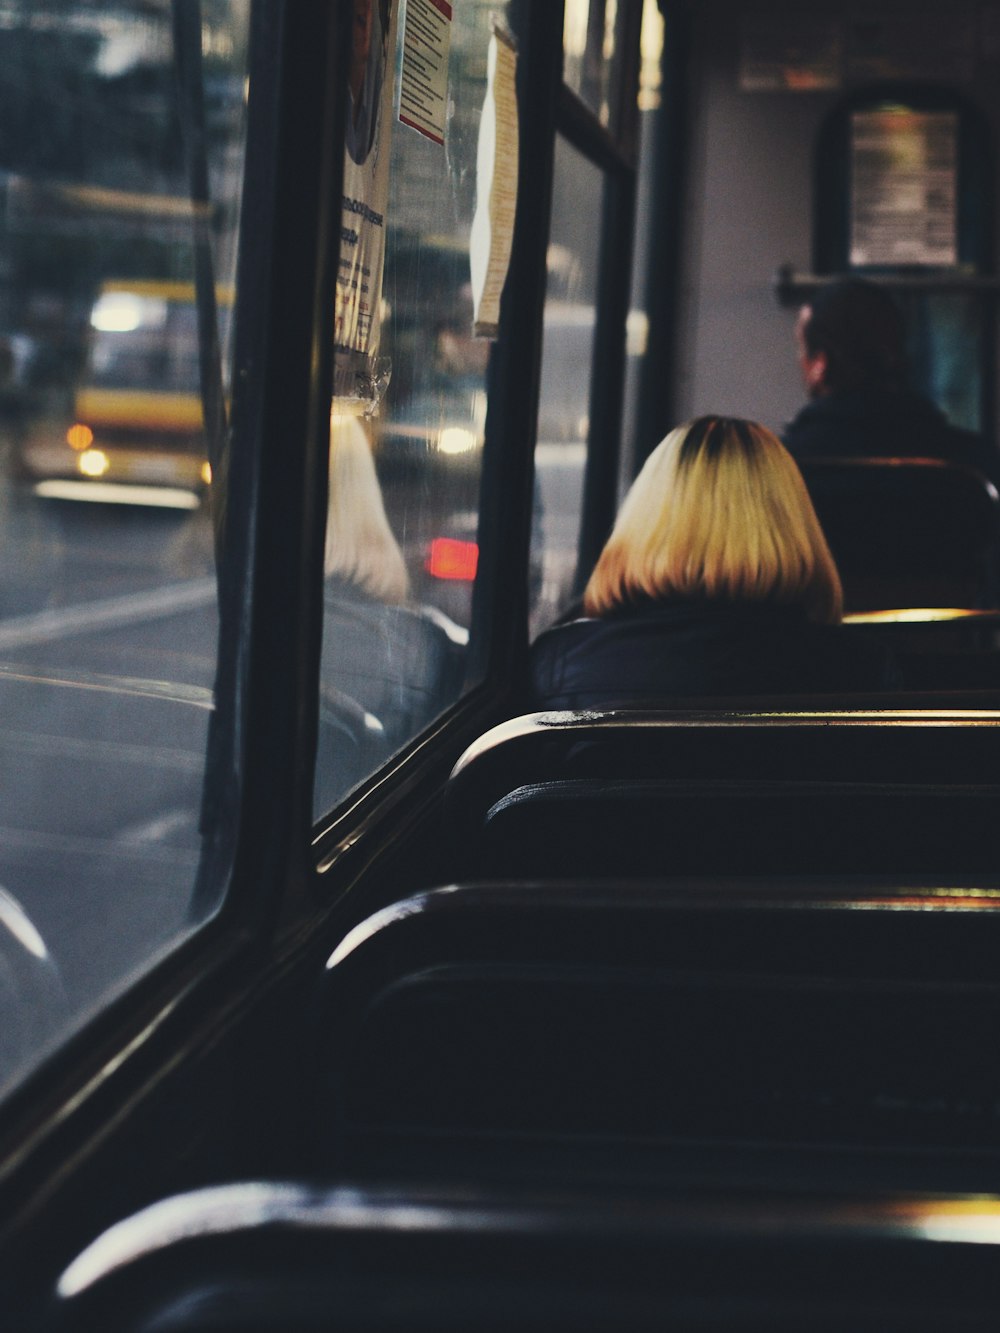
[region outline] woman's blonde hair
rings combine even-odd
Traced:
[[[843,610],[840,579],[799,469],[779,439],[763,426],[745,420],[706,416],[676,428],[653,451],[629,491],[584,593],[585,613],[599,617],[636,601],[708,599],[800,605],[812,621],[838,624]]]
[[[409,580],[403,556],[389,525],[370,447],[365,431],[357,417],[338,415],[331,419],[329,486],[324,569],[327,576],[336,575],[385,603],[396,604],[405,602],[409,595]]]

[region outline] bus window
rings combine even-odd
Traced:
[[[227,347],[242,183],[249,0],[177,11],[201,17],[193,35],[205,124],[186,125],[176,70],[180,31],[168,6],[126,0],[109,10],[85,6],[66,23],[26,2],[6,5],[0,38],[0,117],[5,125],[0,233],[0,336],[19,352],[0,399],[3,465],[0,481],[0,800],[3,810],[0,844],[0,1092],[7,1092],[69,1036],[205,922],[222,900],[230,830],[221,830],[210,872],[203,861],[206,755],[213,716],[219,630],[211,491],[203,426],[194,280],[200,243],[210,253],[218,295],[217,343]],[[187,144],[203,143],[212,201],[192,203]],[[203,241],[195,232],[210,217]]]
[[[626,361],[644,346],[645,312],[630,308],[640,109],[645,104],[634,88],[624,96],[642,58],[657,63],[663,30],[652,3],[628,7],[595,0],[566,6],[563,31],[564,100],[555,145],[540,390],[534,469],[529,632],[533,636],[571,609],[613,517],[619,477],[623,419],[631,437],[635,384]]]
[[[374,411],[359,417],[357,407],[333,400],[319,731],[313,812],[317,819],[424,729],[471,684],[465,666],[478,554],[478,525],[490,340],[474,336],[468,239],[475,205],[478,131],[485,94],[492,21],[505,19],[505,7],[484,0],[447,7],[447,116],[443,144],[397,119],[379,126],[375,152],[391,137],[379,351],[388,387]],[[396,44],[406,42],[400,25]]]
[[[598,116],[601,123],[607,125],[612,118],[613,82],[619,73],[623,53],[619,29],[622,14],[615,0],[567,0],[564,15],[564,81]]]
[[[603,175],[560,138],[556,146],[551,237],[549,253],[538,432],[535,456],[536,487],[531,566],[535,572],[531,630],[537,631],[549,623],[569,604],[575,582],[589,422],[599,236],[592,220],[601,213]]]
[[[906,320],[908,364],[911,382],[930,397],[956,427],[992,435],[989,365],[994,355],[989,287],[976,285],[991,267],[993,243],[988,226],[994,174],[989,128],[977,107],[949,90],[920,84],[853,94],[832,111],[817,137],[815,262],[818,274],[854,271],[888,284]]]

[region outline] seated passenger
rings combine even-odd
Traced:
[[[753,422],[707,416],[675,429],[654,451],[633,484],[584,593],[586,617],[543,632],[532,648],[531,681],[536,707],[573,709],[652,705],[670,697],[876,690],[896,684],[889,661],[840,629],[842,597],[838,574],[795,461],[771,432]]]
[[[819,289],[811,302],[801,308],[796,328],[800,367],[810,401],[783,431],[784,442],[796,458],[839,457],[922,457],[961,463],[975,468],[995,482],[1000,481],[1000,455],[977,435],[951,426],[936,406],[907,386],[903,317],[888,290],[859,278],[844,278]]]
[[[356,417],[337,418],[331,432],[329,495],[325,556],[325,590],[321,681],[362,706],[382,723],[388,748],[395,749],[417,734],[456,696],[461,652],[443,626],[445,618],[409,603],[410,584],[404,558],[389,525],[371,451],[364,428]]]

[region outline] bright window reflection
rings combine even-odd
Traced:
[[[642,16],[640,62],[640,81],[638,99],[640,112],[654,111],[660,106],[662,74],[662,58],[664,39],[664,19],[655,0],[645,0]]]
[[[213,445],[204,437],[195,303],[208,297],[217,309],[218,339],[225,353],[232,307],[244,137],[248,0],[201,0],[200,23],[185,24],[196,78],[200,48],[204,125],[190,125],[179,102],[173,14],[169,0],[115,0],[115,4],[0,2],[0,1089],[7,1089],[75,1027],[189,932],[217,906],[221,884],[199,881],[205,757],[218,641],[212,495],[208,486]],[[209,250],[217,289],[195,294],[195,223],[209,221],[202,242]],[[190,144],[204,145],[211,200],[192,203]],[[199,7],[181,0],[179,17],[198,19]]]
[[[473,587],[478,563],[478,522],[489,341],[473,336],[468,240],[475,203],[479,123],[485,94],[491,15],[506,16],[495,0],[468,0],[452,7],[444,146],[397,121],[393,126],[379,351],[389,380],[377,410],[367,419],[335,402],[332,429],[319,739],[314,804],[317,819],[428,725],[470,685],[466,664]]]
[[[563,39],[564,67],[564,82],[596,113],[603,124],[608,124],[611,118],[609,101],[612,71],[617,53],[618,0],[566,0]]]
[[[535,461],[536,490],[531,561],[532,581],[531,633],[536,633],[554,620],[571,602],[576,571],[587,445],[598,260],[599,231],[593,221],[601,215],[603,174],[563,141],[557,139],[546,301],[539,419]]]

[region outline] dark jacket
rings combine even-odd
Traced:
[[[877,691],[899,685],[889,657],[843,628],[810,624],[798,608],[716,602],[652,604],[599,619],[581,619],[554,627],[541,635],[533,646],[530,660],[531,684],[536,708],[586,709],[654,705],[673,696],[738,696],[746,694],[823,693]]]
[[[384,728],[388,743],[395,747],[411,739],[453,700],[459,689],[463,658],[461,647],[449,634],[445,619],[428,608],[385,604],[344,580],[330,576],[325,586],[321,680],[375,715]]]
[[[464,668],[464,653],[453,626],[431,608],[384,604],[345,580],[330,576],[325,587],[318,738],[314,782],[314,812],[317,817],[335,805],[347,791],[366,778],[429,723],[458,695]]]
[[[785,429],[782,439],[796,458],[839,457],[925,457],[965,464],[982,472],[996,483],[1000,482],[1000,454],[977,435],[951,426],[936,406],[916,393],[869,388],[830,394],[809,402]]]

